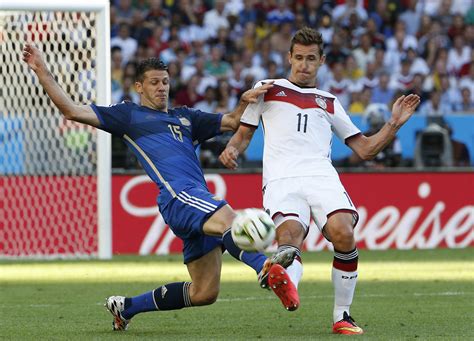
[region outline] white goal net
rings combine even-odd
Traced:
[[[34,10],[9,8],[2,3],[0,14],[0,124],[0,258],[33,258],[110,257],[110,217],[110,213],[100,211],[110,209],[110,204],[100,205],[101,200],[110,200],[110,195],[99,191],[100,180],[98,174],[108,162],[100,164],[100,157],[110,157],[99,144],[99,133],[93,128],[65,120],[47,96],[34,74],[21,59],[21,52],[25,42],[32,42],[42,51],[51,72],[65,91],[78,103],[106,102],[107,77],[103,77],[104,66],[99,64],[99,58],[104,58],[104,53],[97,50],[104,35],[110,33],[98,23],[108,16],[108,9],[104,6],[107,16],[102,16],[100,11],[77,9],[60,10],[35,8]],[[105,220],[105,229],[101,225]]]

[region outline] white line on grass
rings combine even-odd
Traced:
[[[402,297],[413,296],[417,297],[422,296],[474,296],[474,292],[437,292],[433,293],[416,293],[395,295],[391,294],[358,294],[357,297],[367,298],[374,297]],[[217,300],[217,302],[230,302],[247,301],[251,301],[272,300],[276,298],[272,295],[267,296],[231,298],[222,298]],[[33,304],[27,305],[31,308],[47,308],[62,305],[64,304]],[[332,295],[311,295],[309,296],[302,296],[299,298],[306,299],[334,298]],[[103,301],[102,303],[96,303],[103,306]]]
[[[387,294],[357,294],[357,298],[364,297],[368,298],[373,297],[396,297],[419,296],[470,296],[474,295],[474,292],[440,292],[436,293],[415,293],[399,295]],[[269,297],[253,297],[237,298],[233,298],[225,299],[227,298],[218,299],[217,302],[225,302],[244,301],[265,300],[274,299],[274,295]],[[304,299],[329,298],[333,298],[333,295],[312,295],[310,296],[302,296],[299,298]]]

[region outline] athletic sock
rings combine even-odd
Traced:
[[[189,292],[189,288],[192,282],[178,282],[174,283],[170,283],[162,286],[154,290],[141,295],[125,299],[125,308],[121,315],[126,319],[130,319],[136,314],[144,312],[160,310],[175,310],[192,306]]]
[[[357,269],[358,261],[358,251],[356,247],[354,250],[347,252],[343,252],[335,250],[332,272],[332,282],[334,287],[335,297],[335,302],[333,314],[333,318],[334,322],[340,321],[343,317],[344,310],[350,315],[350,311],[349,310],[352,303],[358,275]]]
[[[225,231],[222,237],[223,243],[226,249],[232,256],[238,260],[243,262],[253,268],[258,274],[262,269],[263,265],[267,258],[263,253],[257,252],[247,252],[242,250],[234,243],[231,232],[230,228]]]
[[[301,259],[298,255],[293,261],[291,265],[286,268],[286,270],[291,280],[297,289],[300,280],[301,280],[303,273],[303,267]]]

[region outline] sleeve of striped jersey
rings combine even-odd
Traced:
[[[262,111],[264,100],[264,95],[260,95],[256,103],[250,103],[246,108],[242,116],[240,121],[245,124],[247,124],[253,126],[258,127]],[[254,88],[258,88],[264,84],[260,81],[255,84]]]
[[[133,108],[133,103],[123,102],[121,103],[108,106],[98,106],[94,104],[91,104],[91,107],[94,111],[98,117],[101,124],[99,129],[106,131],[114,135],[122,137],[126,132],[127,127],[130,125],[131,116],[131,112]]]
[[[335,112],[332,116],[332,129],[335,134],[344,142],[348,138],[355,135],[360,133],[360,129],[356,127],[349,117],[345,111],[337,98],[336,98],[334,102],[335,108]]]
[[[197,141],[200,143],[217,135],[222,134],[220,129],[223,114],[219,113],[209,113],[194,109],[189,109],[189,112],[192,124],[192,137],[193,141]]]

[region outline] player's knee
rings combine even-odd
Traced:
[[[216,301],[218,297],[218,290],[209,290],[211,291],[207,291],[196,293],[191,297],[192,302],[194,306],[199,306],[210,305],[216,302]]]
[[[343,248],[347,248],[345,246],[349,247],[353,244],[354,240],[354,232],[352,227],[338,226],[340,227],[333,228],[331,231],[331,240],[334,245],[336,245],[343,246]]]

